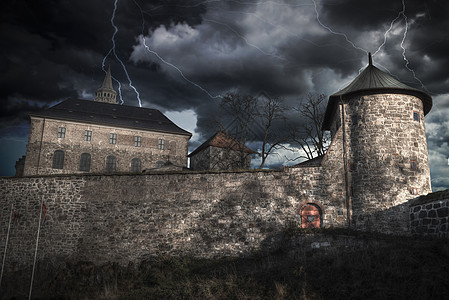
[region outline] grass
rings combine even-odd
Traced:
[[[230,257],[217,259],[198,259],[190,257],[155,257],[138,265],[123,267],[111,263],[99,266],[86,262],[66,266],[58,271],[42,268],[36,286],[40,286],[40,294],[35,294],[42,299],[140,299],[393,299],[449,299],[449,240],[386,236],[340,230],[321,231],[319,235],[329,237],[331,244],[342,236],[350,237],[359,242],[350,247],[332,247],[313,249],[309,246],[293,251],[287,247],[281,247],[274,253],[257,253],[245,258]],[[289,236],[306,234],[310,236],[312,232],[299,231]]]

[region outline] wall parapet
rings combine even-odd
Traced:
[[[426,235],[445,238],[449,238],[449,189],[433,193],[410,200],[409,204],[410,210],[410,229],[412,234],[419,235]]]

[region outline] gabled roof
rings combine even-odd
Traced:
[[[322,127],[323,130],[330,130],[330,123],[340,97],[349,96],[358,93],[372,94],[375,93],[389,93],[408,94],[413,95],[421,99],[423,103],[424,111],[425,116],[429,112],[432,106],[432,98],[428,94],[421,90],[405,85],[390,75],[382,71],[373,65],[372,62],[371,54],[369,54],[369,64],[349,85],[336,93],[330,96],[325,115],[324,121]]]
[[[192,134],[182,129],[176,125],[158,110],[153,109],[99,102],[88,100],[72,99],[68,99],[46,110],[36,113],[29,114],[31,116],[40,117],[78,122],[118,127],[137,129],[148,131],[153,131],[185,135],[190,137]]]
[[[227,149],[231,149],[237,151],[241,151],[241,144],[233,137],[229,135],[222,131],[219,131],[211,137],[192,152],[188,156],[190,157],[196,154],[210,146]],[[255,154],[258,153],[254,151],[243,145],[243,151],[250,154]]]

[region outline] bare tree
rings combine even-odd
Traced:
[[[279,145],[289,139],[287,135],[281,136],[281,132],[274,132],[275,125],[280,121],[285,120],[284,114],[286,109],[278,98],[273,98],[263,93],[258,97],[233,93],[229,93],[222,99],[221,106],[222,110],[232,119],[231,124],[224,125],[222,121],[219,129],[236,138],[238,151],[241,153],[240,158],[240,164],[243,169],[247,160],[248,154],[246,146],[250,141],[262,143],[260,156],[262,160],[259,168],[263,168],[269,155],[273,154],[275,149],[278,149]]]
[[[300,149],[302,149],[305,154],[298,157],[295,159],[303,158],[312,159],[312,158],[324,155],[327,151],[329,139],[329,135],[323,131],[321,128],[324,118],[325,112],[326,96],[323,94],[316,95],[316,94],[309,93],[299,106],[293,108],[304,121],[300,128],[297,127],[290,130],[291,142],[298,145]]]
[[[288,136],[283,135],[281,132],[273,130],[273,126],[277,121],[286,121],[285,114],[286,108],[282,105],[281,101],[277,98],[266,97],[262,104],[261,111],[259,115],[260,120],[263,125],[263,137],[261,151],[260,155],[262,160],[259,169],[263,168],[267,158],[269,155],[273,154],[273,150],[278,149],[283,142],[288,142]]]

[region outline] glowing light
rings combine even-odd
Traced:
[[[338,35],[344,37],[347,42],[352,45],[352,47],[358,50],[360,50],[368,54],[368,51],[362,48],[357,46],[351,41],[349,39],[346,34],[338,32],[336,32],[327,26],[322,23],[319,17],[319,15],[317,7],[315,0],[312,0],[313,3],[316,16],[316,18],[319,24],[324,28],[333,34]]]
[[[405,67],[411,72],[415,80],[416,80],[420,83],[422,88],[427,91],[427,89],[419,78],[418,79],[414,71],[414,70],[409,67],[409,61],[407,57],[406,56],[406,50],[404,46],[404,43],[407,35],[408,29],[408,19],[405,13],[406,9],[405,2],[405,0],[402,0],[403,9],[401,12],[402,16],[403,15],[405,23],[405,27],[403,37],[400,45],[403,50],[402,53],[403,59],[406,63],[405,62]]]
[[[140,38],[145,49],[149,52],[157,57],[160,61],[176,70],[184,80],[198,88],[205,93],[211,98],[213,99],[222,98],[222,96],[220,95],[213,95],[207,90],[200,85],[192,81],[186,77],[180,68],[173,64],[167,61],[163,58],[155,51],[150,49],[150,48],[146,43],[145,34],[144,36],[145,25],[145,21],[143,16],[144,12],[139,4],[135,1],[134,2],[139,9],[141,13],[142,21],[142,28],[141,35],[138,37]],[[206,1],[203,3],[209,2],[211,1]]]
[[[115,24],[114,22],[115,16],[117,9],[118,0],[114,0],[114,7],[112,15],[110,21],[114,29],[114,32],[111,38],[112,43],[112,47],[108,53],[103,59],[102,65],[103,71],[106,58],[111,54],[111,51],[114,55],[114,56],[121,65],[123,70],[125,72],[126,78],[127,76],[129,86],[133,89],[136,94],[138,102],[140,107],[142,107],[142,105],[139,92],[137,90],[133,85],[132,81],[126,68],[126,67],[123,62],[118,56],[116,52],[116,46],[115,37],[118,32],[118,28]],[[119,83],[119,96],[122,104],[123,104],[123,100],[121,92],[121,85],[119,81],[118,80],[114,78],[115,81]]]

